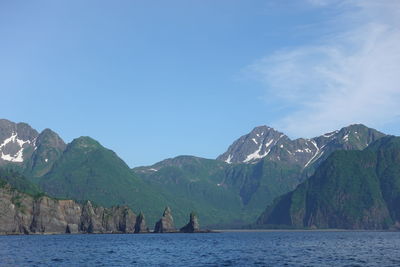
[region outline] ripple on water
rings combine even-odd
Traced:
[[[176,234],[132,235],[68,235],[0,236],[0,265],[13,266],[27,265],[32,266],[74,266],[78,265],[117,266],[135,265],[140,266],[289,266],[400,266],[400,233],[378,232],[297,232],[277,231],[275,232],[231,232],[216,234],[198,234],[188,235]]]

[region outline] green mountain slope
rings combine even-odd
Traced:
[[[273,204],[269,206],[257,221],[257,226],[272,227],[276,226],[301,228],[305,227],[320,228],[367,229],[386,229],[399,224],[400,218],[399,208],[400,204],[400,137],[384,137],[362,151],[338,151],[333,153],[316,171],[312,177],[300,185],[293,191],[275,200]]]
[[[107,207],[115,205],[127,205],[137,211],[142,210],[151,214],[146,214],[147,217],[156,219],[156,207],[162,210],[166,202],[160,194],[149,187],[135,176],[130,169],[114,152],[103,147],[96,141],[88,137],[81,137],[72,141],[67,147],[63,154],[54,164],[51,170],[44,176],[35,180],[48,195],[59,197],[70,198],[81,201],[88,200],[94,201],[97,204]]]
[[[174,216],[176,220],[183,221],[187,219],[187,211],[196,211],[201,217],[202,225],[221,225],[228,224],[243,223],[243,218],[246,214],[243,210],[243,206],[240,197],[235,189],[225,185],[223,182],[226,176],[226,169],[229,165],[220,161],[212,160],[189,156],[180,156],[175,158],[166,160],[149,167],[140,167],[133,170],[141,179],[151,187],[157,189],[168,201],[174,212]],[[236,223],[235,220],[241,220]]]
[[[88,137],[78,138],[68,145],[53,131],[46,129],[39,134],[27,124],[17,124],[4,120],[0,120],[0,151],[3,156],[0,165],[15,169],[52,196],[80,200],[90,200],[102,206],[128,205],[138,213],[141,209],[145,214],[150,227],[158,220],[165,206],[171,206],[177,226],[185,224],[187,214],[193,211],[198,212],[203,226],[230,227],[251,223],[275,198],[295,189],[297,185],[309,177],[320,164],[334,151],[344,149],[361,149],[384,134],[361,125],[352,125],[337,131],[314,138],[290,140],[287,136],[268,127],[258,127],[249,134],[237,140],[219,160],[202,159],[197,157],[183,156],[165,160],[150,166],[131,169],[113,152],[103,147],[96,141]]]
[[[2,187],[6,185],[7,184],[11,185],[13,188],[21,192],[26,193],[30,195],[37,195],[41,194],[41,191],[37,185],[31,182],[22,175],[19,173],[11,169],[0,169],[0,187]]]
[[[299,181],[298,176],[301,168],[283,163],[267,161],[262,161],[256,164],[228,164],[220,161],[200,158],[191,156],[181,156],[166,160],[148,167],[140,167],[132,170],[151,187],[164,194],[170,203],[179,200],[176,206],[172,205],[176,210],[184,209],[179,202],[183,202],[202,215],[202,224],[224,227],[232,227],[249,223],[253,220],[262,212],[262,208],[276,197],[295,188]]]

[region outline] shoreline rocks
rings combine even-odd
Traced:
[[[187,233],[191,233],[200,232],[200,226],[199,224],[197,215],[193,212],[190,213],[190,218],[189,223],[180,229],[180,232]]]
[[[134,229],[134,233],[149,233],[150,231],[146,224],[144,213],[140,212],[136,219],[135,227]]]
[[[80,204],[72,200],[58,200],[45,196],[41,196],[36,198],[27,194],[16,191],[9,186],[0,188],[0,234],[36,234],[57,233],[61,234],[68,233],[134,233],[136,222],[136,216],[130,208],[126,207],[114,207],[110,208],[96,207],[89,201],[84,204]]]
[[[89,201],[83,204],[78,203],[72,200],[59,200],[51,198],[47,196],[34,196],[14,190],[10,185],[5,185],[0,190],[0,235],[37,234],[97,234],[132,233],[206,233],[213,232],[208,230],[204,231],[200,229],[198,218],[195,213],[191,212],[189,223],[178,230],[175,228],[172,213],[170,208],[166,207],[162,217],[156,224],[153,232],[147,227],[144,214],[141,212],[137,215],[129,208],[125,206],[121,206],[106,208],[94,205]]]
[[[178,231],[175,228],[171,210],[169,207],[166,207],[163,213],[163,215],[161,219],[155,224],[154,233],[165,233],[174,232]]]

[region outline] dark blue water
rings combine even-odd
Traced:
[[[0,266],[155,266],[292,266],[400,266],[400,232],[286,232],[281,232],[229,232],[213,234],[145,234],[135,235],[131,234],[121,235],[58,235],[0,236]]]

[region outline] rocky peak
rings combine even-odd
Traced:
[[[163,214],[162,218],[156,223],[154,230],[155,233],[173,232],[177,231],[176,230],[174,226],[174,223],[171,211],[172,210],[168,207],[166,207]]]
[[[265,126],[260,126],[253,129],[250,133],[245,135],[241,137],[232,144],[224,154],[220,155],[217,159],[223,161],[227,163],[253,163],[266,156],[270,153],[272,147],[277,144],[284,140],[288,139],[288,137],[282,133],[277,131],[271,127]]]
[[[72,146],[85,149],[88,148],[96,148],[101,146],[99,142],[90,137],[86,136],[82,136],[80,137],[75,139],[67,146]]]
[[[180,232],[189,233],[199,232],[200,230],[200,228],[197,215],[193,212],[191,212],[190,217],[189,223],[180,229]]]
[[[307,168],[325,159],[333,151],[342,149],[346,150],[355,149],[359,150],[363,149],[376,140],[384,136],[384,134],[360,124],[354,124],[336,131],[330,132],[311,139],[300,138],[292,140],[285,135],[267,126],[256,127],[248,134],[241,137],[230,146],[226,152],[216,159],[230,163],[256,163],[264,158],[273,161],[284,162],[297,165],[303,168]]]
[[[0,119],[0,166],[9,163],[21,163],[31,156],[31,155],[36,148],[35,142],[38,135],[38,132],[25,123],[15,123],[4,119]]]
[[[62,150],[64,150],[66,146],[65,142],[63,141],[59,135],[50,129],[46,128],[46,129],[42,131],[39,135],[37,139],[37,145],[38,147],[43,145],[51,147],[58,148]]]
[[[27,165],[27,170],[31,176],[40,177],[44,175],[49,172],[53,165],[56,160],[59,159],[66,148],[65,142],[60,138],[58,134],[49,129],[46,129],[41,132],[37,138],[36,143],[36,149],[32,155],[31,159]]]
[[[149,232],[149,230],[146,224],[145,217],[143,213],[144,212],[140,212],[138,216],[136,217],[136,221],[135,226],[134,233],[145,233]]]

